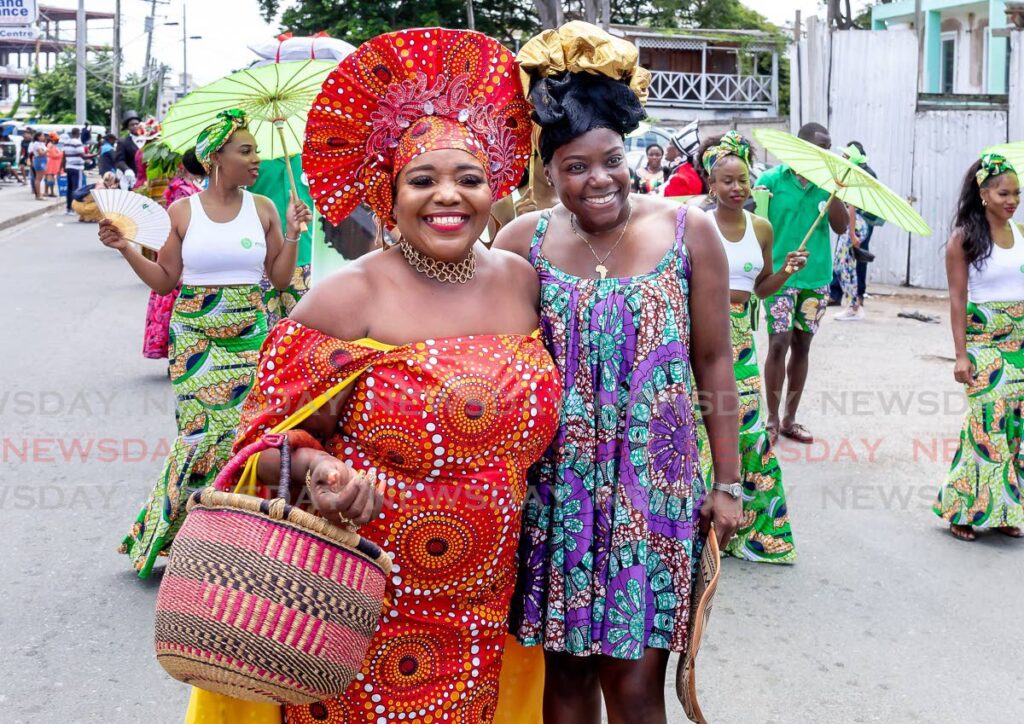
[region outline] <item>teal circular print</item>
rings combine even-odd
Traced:
[[[241,246],[246,249],[252,248],[253,244],[251,239],[247,237],[241,239]]]
[[[1024,272],[1024,265],[1021,265],[1020,270],[1023,274]]]
[[[753,264],[750,262],[746,262],[748,263],[745,263],[743,268],[745,272],[749,272],[753,270]]]

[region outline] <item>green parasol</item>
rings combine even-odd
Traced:
[[[846,159],[787,133],[772,129],[759,129],[754,131],[754,136],[767,151],[789,166],[795,173],[831,195],[799,247],[803,250],[813,231],[825,216],[833,198],[838,198],[845,203],[884,219],[911,233],[926,236],[933,233],[925,220],[902,198],[860,167]]]
[[[982,154],[996,154],[1004,156],[1014,168],[1017,172],[1018,176],[1024,176],[1024,141],[1017,141],[1017,142],[1002,144],[986,148]]]
[[[162,142],[179,153],[193,147],[201,130],[214,121],[219,112],[238,107],[245,111],[249,120],[249,129],[255,138],[262,159],[269,160],[287,157],[300,152],[303,145],[308,112],[324,81],[337,64],[333,61],[307,60],[269,64],[240,71],[195,90],[172,106],[162,125]],[[290,165],[287,165],[293,198],[297,197],[294,175]]]

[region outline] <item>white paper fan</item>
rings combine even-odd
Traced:
[[[159,251],[167,240],[171,227],[170,217],[164,208],[157,202],[143,195],[129,191],[114,189],[94,189],[91,194],[103,217],[111,221],[121,232],[125,238],[151,250]]]

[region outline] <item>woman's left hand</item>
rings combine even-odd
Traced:
[[[312,220],[312,211],[300,200],[296,199],[289,205],[286,218],[286,236],[293,239],[297,238],[300,233],[303,226],[308,226]]]
[[[700,511],[700,530],[706,537],[713,522],[720,547],[724,547],[735,534],[743,520],[742,499],[735,499],[726,492],[714,490],[705,498]]]

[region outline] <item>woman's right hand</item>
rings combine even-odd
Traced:
[[[361,526],[376,518],[380,513],[383,503],[383,492],[376,484],[376,476],[357,473],[344,463],[329,455],[325,454],[318,457],[310,469],[309,484],[309,494],[316,509],[329,521],[340,526]]]
[[[963,384],[969,384],[973,381],[975,373],[974,366],[967,357],[957,357],[954,368],[954,377],[957,382]]]
[[[102,219],[99,223],[99,239],[105,246],[119,250],[123,250],[128,247],[129,241],[124,237],[119,229],[108,219]]]

